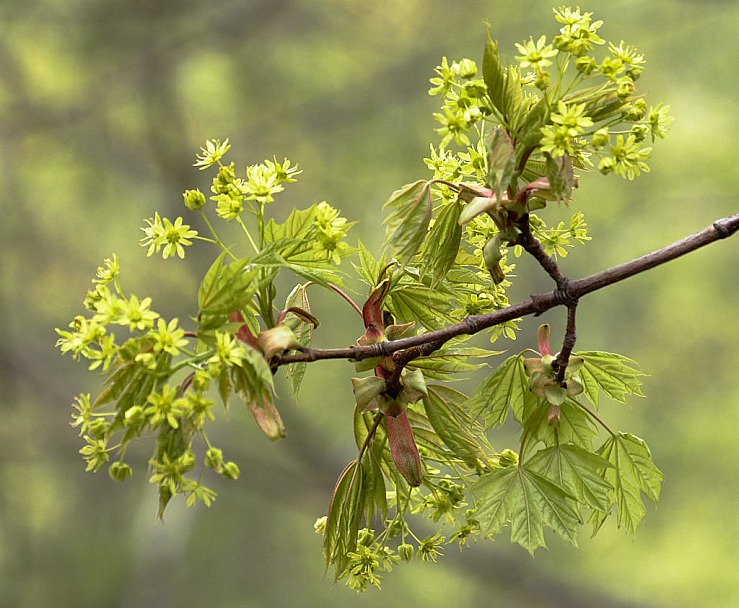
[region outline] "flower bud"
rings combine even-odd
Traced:
[[[607,145],[610,140],[610,135],[607,126],[599,129],[593,134],[592,139],[592,146],[596,149],[600,149]]]
[[[231,461],[224,464],[222,470],[222,475],[227,478],[235,480],[239,478],[240,474],[240,470],[237,464]]]
[[[406,543],[404,543],[398,546],[398,553],[400,557],[403,561],[408,562],[412,559],[415,551],[413,545]]]
[[[423,469],[420,456],[406,412],[402,411],[396,416],[385,416],[388,442],[393,460],[400,473],[411,486],[416,487],[420,485],[423,477]]]
[[[476,63],[472,60],[467,58],[463,58],[459,63],[459,77],[466,79],[473,78],[477,73],[477,67]]]
[[[221,450],[215,447],[211,447],[206,451],[205,458],[205,465],[210,468],[218,470],[222,466],[223,462],[223,455]]]
[[[132,475],[132,470],[130,466],[122,462],[115,462],[110,465],[108,470],[109,476],[115,481],[124,481]]]
[[[201,209],[204,205],[206,201],[204,194],[198,189],[193,190],[186,190],[183,194],[184,202],[186,207],[191,210],[195,211]]]
[[[499,455],[499,462],[502,467],[517,466],[519,461],[518,454],[510,449],[506,449]]]

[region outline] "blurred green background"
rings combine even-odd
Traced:
[[[739,330],[737,326],[739,243],[729,240],[589,297],[580,306],[578,348],[617,351],[638,360],[647,373],[644,399],[604,409],[608,421],[645,438],[666,478],[662,499],[631,542],[611,521],[593,541],[584,530],[581,550],[555,539],[532,559],[503,536],[460,553],[450,545],[441,564],[397,567],[381,591],[359,596],[323,577],[320,543],[311,526],[325,511],[334,480],[352,454],[351,393],[346,362],[327,362],[310,366],[298,406],[284,396],[280,406],[288,428],[288,439],[271,445],[237,405],[220,421],[217,439],[243,472],[239,482],[215,484],[221,496],[210,509],[170,505],[164,524],[154,522],[155,492],[143,473],[150,445],[140,449],[135,479],[118,486],[104,474],[86,474],[77,451],[82,444],[68,424],[72,395],[96,389],[97,380],[54,349],[54,326],[64,326],[77,311],[96,267],[114,251],[122,259],[125,290],[152,297],[159,312],[183,318],[195,311],[194,288],[213,251],[191,250],[189,263],[148,259],[137,243],[144,217],[187,215],[180,193],[189,186],[207,190],[206,176],[190,167],[204,139],[230,137],[237,166],[285,155],[304,169],[300,181],[279,198],[275,214],[325,199],[359,222],[353,235],[377,245],[380,204],[401,184],[423,178],[437,100],[426,95],[430,75],[442,56],[480,60],[486,21],[510,58],[516,41],[557,30],[549,2],[411,0],[222,0],[4,0],[0,6],[0,295],[0,607],[141,607],[384,606],[725,607],[739,605],[739,573],[737,569],[739,470],[735,447],[739,437]],[[585,176],[572,206],[585,212],[594,242],[562,263],[570,276],[583,276],[655,249],[735,212],[739,178],[736,158],[739,3],[726,1],[594,0],[582,7],[604,20],[603,37],[637,45],[648,61],[641,85],[651,103],[668,102],[675,118],[669,138],[656,146],[651,172],[632,184],[615,177]],[[317,301],[313,309],[325,322],[316,339],[319,346],[348,346],[361,332],[352,313]],[[510,295],[513,301],[550,285],[526,262]],[[562,333],[562,311],[552,311],[544,318]],[[531,329],[503,349],[530,346]]]

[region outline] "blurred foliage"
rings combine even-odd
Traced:
[[[106,477],[84,475],[75,431],[70,430],[68,396],[84,388],[80,370],[53,351],[54,327],[75,314],[97,261],[116,251],[140,283],[132,290],[152,294],[164,315],[195,290],[195,273],[171,260],[147,265],[135,230],[154,211],[180,210],[183,189],[198,186],[190,155],[208,137],[231,137],[238,159],[290,158],[300,163],[304,177],[291,193],[291,204],[305,206],[324,199],[361,222],[355,229],[364,241],[377,243],[379,206],[396,187],[426,174],[422,161],[433,137],[435,101],[425,94],[439,57],[481,57],[486,20],[504,55],[516,55],[514,43],[551,26],[550,5],[532,1],[450,3],[439,0],[362,3],[352,0],[227,0],[217,3],[141,0],[6,0],[0,9],[0,132],[2,201],[0,285],[0,386],[4,395],[0,449],[0,606],[242,606],[363,605],[650,606],[727,606],[739,603],[739,576],[733,566],[739,530],[734,512],[739,466],[730,456],[738,434],[730,422],[739,415],[736,301],[739,296],[737,243],[720,243],[657,270],[586,298],[579,309],[578,348],[609,349],[635,358],[650,375],[643,388],[648,398],[629,407],[630,428],[647,439],[666,478],[659,511],[650,513],[633,544],[609,526],[581,552],[554,540],[535,560],[505,544],[448,556],[443,566],[407,566],[386,582],[382,593],[358,597],[323,580],[319,538],[311,530],[338,473],[351,454],[352,386],[332,380],[347,364],[328,362],[309,367],[299,406],[282,405],[288,440],[273,446],[252,427],[246,413],[234,409],[216,437],[242,469],[241,481],[217,488],[221,496],[211,509],[172,510],[164,524],[155,524],[149,487],[141,477],[122,490]],[[650,164],[653,172],[633,184],[602,178],[585,179],[572,205],[585,212],[593,242],[586,257],[569,256],[562,267],[572,276],[582,276],[652,250],[734,212],[739,177],[731,135],[738,127],[734,104],[739,6],[728,2],[600,0],[582,6],[606,21],[609,37],[621,36],[644,52],[649,68],[640,87],[669,104],[676,122]],[[351,343],[356,336],[352,312],[331,311],[337,322],[316,335],[316,347]],[[521,298],[545,285],[544,277],[516,285]],[[556,310],[545,315],[556,336],[565,328]],[[536,342],[531,334],[518,339],[521,346]]]

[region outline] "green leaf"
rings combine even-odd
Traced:
[[[449,374],[464,373],[474,371],[486,365],[482,363],[468,363],[469,358],[482,358],[500,354],[504,351],[494,351],[470,346],[448,345],[427,356],[419,357],[408,364],[409,369],[421,369],[427,378],[446,379]]]
[[[465,410],[467,402],[467,396],[446,386],[436,385],[428,385],[428,395],[424,400],[425,412],[433,428],[447,447],[459,458],[472,469],[479,469],[481,464],[486,462],[487,458],[479,437],[483,436],[482,431],[477,435],[471,431],[474,423]]]
[[[490,28],[488,28],[483,58],[483,78],[487,88],[488,94],[494,107],[505,117],[507,105],[506,100],[506,72],[500,60],[497,42],[490,37]]]
[[[289,314],[285,317],[285,323],[293,332],[302,346],[309,348],[312,342],[313,326],[314,325],[295,315]],[[285,310],[293,307],[297,307],[309,313],[311,312],[310,305],[307,294],[307,284],[295,286],[286,299],[285,306]],[[308,364],[303,362],[301,363],[293,363],[288,366],[286,372],[292,391],[294,397],[297,397]]]
[[[480,384],[470,399],[469,406],[475,417],[482,415],[488,428],[503,424],[507,417],[509,407],[515,410],[523,410],[525,393],[529,392],[527,386],[528,381],[523,366],[523,357],[519,355],[513,355],[507,359],[491,374]]]
[[[249,266],[250,260],[244,259],[233,262],[228,265],[224,265],[225,253],[222,253],[213,263],[201,283],[198,293],[198,303],[200,311],[208,315],[222,315],[244,308],[253,297],[256,292],[257,286],[258,269]]]
[[[407,263],[417,252],[425,240],[432,213],[431,191],[429,181],[419,180],[394,192],[382,208],[390,212],[384,222],[386,226],[386,235],[384,247],[389,247],[392,256],[396,258],[403,264]]]
[[[311,233],[315,216],[316,203],[305,209],[293,209],[284,222],[279,224],[272,219],[265,225],[264,232],[264,238],[267,243],[272,243],[284,238],[299,239],[303,239]]]
[[[592,452],[572,444],[565,444],[539,450],[528,462],[528,468],[542,475],[564,489],[587,507],[605,513],[611,508],[613,487],[604,478],[603,470],[612,467],[609,462]]]
[[[500,532],[506,525],[510,524],[511,532],[511,541],[517,543],[532,553],[539,547],[545,547],[544,528],[548,527],[573,544],[577,546],[577,527],[581,520],[573,496],[557,484],[527,467],[511,467],[491,472],[482,476],[472,489],[473,494],[479,497],[476,513],[482,532],[487,535],[493,535]]]
[[[274,390],[272,374],[268,364],[262,355],[251,347],[243,346],[247,357],[242,362],[242,366],[233,366],[230,371],[235,390],[248,407],[258,425],[268,438],[275,440],[283,438],[285,434],[284,424],[278,411],[274,404]]]
[[[379,281],[379,273],[383,265],[381,261],[375,259],[370,251],[360,239],[357,249],[359,261],[359,265],[352,263],[357,273],[364,283],[372,287],[376,286]]]
[[[584,362],[578,373],[587,398],[597,407],[599,400],[599,392],[601,391],[618,402],[626,403],[625,396],[629,395],[644,396],[640,388],[642,382],[638,379],[645,374],[639,370],[635,361],[621,355],[598,351],[586,351],[575,354],[583,358]]]
[[[388,298],[388,307],[398,321],[402,323],[413,321],[418,321],[426,328],[430,330],[438,329],[455,321],[450,315],[452,304],[450,298],[442,293],[419,284],[403,285],[391,292]]]
[[[551,194],[560,202],[569,200],[575,181],[572,163],[569,154],[564,154],[556,158],[547,153],[545,154],[546,160],[546,176],[549,182]]]
[[[328,511],[324,534],[323,553],[327,569],[330,564],[335,566],[335,580],[340,577],[349,562],[348,554],[356,550],[359,525],[364,506],[363,484],[364,478],[364,468],[356,460],[352,460],[341,473],[334,489]]]
[[[462,208],[461,202],[457,199],[445,205],[438,214],[432,227],[424,243],[424,267],[423,274],[430,273],[432,277],[431,288],[435,287],[445,276],[454,263],[458,253],[462,234],[462,228],[458,221]]]
[[[609,438],[597,452],[612,465],[605,473],[605,480],[616,490],[614,495],[617,508],[618,527],[624,527],[633,535],[647,512],[640,493],[644,493],[655,505],[660,497],[663,475],[652,461],[650,450],[644,441],[634,435],[620,432]],[[598,529],[605,519],[605,514],[596,513],[593,517],[594,531]]]
[[[508,185],[512,178],[516,167],[516,156],[514,147],[508,134],[503,128],[498,127],[493,130],[491,135],[487,144],[488,156],[488,181],[494,193],[497,200],[501,200],[503,192],[507,189]]]

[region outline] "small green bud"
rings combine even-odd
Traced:
[[[534,83],[536,88],[540,90],[546,90],[549,86],[551,82],[551,77],[549,73],[543,70],[538,70],[536,76],[536,78]]]
[[[632,122],[641,121],[647,114],[648,108],[644,99],[638,99],[633,103],[625,105],[622,110],[622,115],[624,120]]]
[[[128,477],[132,476],[132,470],[130,466],[122,462],[113,462],[109,467],[108,472],[110,477],[115,481],[125,481]]]
[[[88,427],[87,431],[90,436],[94,438],[102,438],[106,433],[109,427],[108,423],[102,418],[98,418],[91,421]]]
[[[230,461],[224,464],[222,470],[222,475],[227,478],[235,480],[239,478],[240,474],[240,470],[238,466],[235,462]]]
[[[316,519],[314,523],[314,531],[318,534],[323,535],[326,527],[327,516],[323,516]]]
[[[362,546],[369,547],[373,543],[375,538],[374,531],[366,528],[363,529],[358,532],[357,543]]]
[[[472,60],[467,58],[463,58],[459,63],[459,76],[464,79],[473,78],[477,73],[477,67],[476,63]]]
[[[576,68],[580,73],[584,75],[588,75],[592,73],[596,68],[597,70],[598,65],[594,58],[589,56],[582,56],[577,59],[575,64]]]
[[[223,455],[221,450],[215,447],[211,447],[206,451],[205,458],[205,465],[210,468],[217,470],[223,465]]]
[[[499,462],[502,467],[517,466],[519,461],[519,458],[517,453],[510,449],[506,449],[499,455]]]
[[[204,205],[206,201],[204,194],[198,189],[193,190],[186,190],[183,194],[184,202],[186,207],[191,210],[195,211],[201,209]]]
[[[136,427],[144,423],[146,418],[143,407],[141,406],[133,406],[125,412],[124,418],[124,422],[127,426]]]
[[[610,141],[610,135],[607,126],[599,129],[593,134],[592,139],[592,146],[596,149],[600,149],[607,145]]]
[[[408,562],[412,559],[415,552],[414,547],[410,544],[404,543],[398,546],[398,553],[400,557],[403,561]]]
[[[643,142],[646,138],[646,137],[650,132],[649,126],[642,124],[637,124],[631,128],[630,132],[634,137],[637,143]]]
[[[617,94],[619,98],[623,99],[629,96],[634,92],[635,88],[634,81],[629,77],[625,76],[620,78],[616,81],[617,89]]]
[[[611,173],[615,170],[616,162],[612,157],[606,157],[602,158],[599,164],[598,169],[603,175],[607,175]]]

